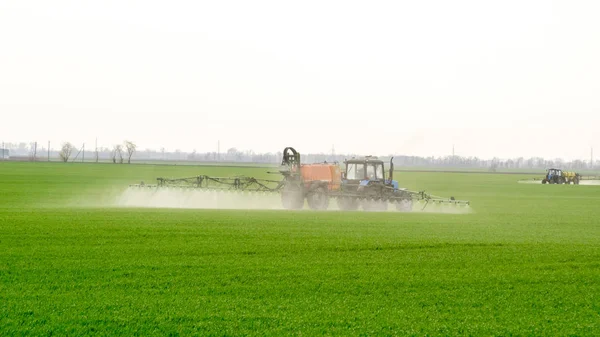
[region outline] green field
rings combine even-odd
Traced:
[[[178,209],[110,207],[109,199],[131,183],[153,180],[157,176],[173,177],[203,174],[226,176],[236,174],[272,178],[259,168],[222,168],[214,167],[53,163],[0,163],[0,336],[91,335],[259,335],[340,335],[345,336],[364,335],[599,335],[600,324],[600,186],[516,184],[520,175],[400,172],[395,176],[403,187],[472,201],[472,213],[465,214],[369,212]],[[80,200],[97,200],[95,207],[81,207]]]

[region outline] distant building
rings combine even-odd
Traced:
[[[10,159],[9,150],[10,149],[6,149],[0,148],[0,158],[3,159]]]

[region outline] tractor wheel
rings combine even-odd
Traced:
[[[412,207],[413,205],[412,200],[408,199],[404,199],[396,202],[396,209],[399,211],[404,212],[408,212],[412,211]]]
[[[341,197],[337,199],[337,202],[338,206],[341,210],[350,211],[355,210],[358,208],[359,204],[358,200],[354,198],[350,197]]]
[[[310,208],[316,210],[324,210],[328,208],[329,202],[329,197],[325,188],[324,187],[320,187],[310,192],[307,196],[307,201]]]
[[[287,209],[302,209],[304,205],[304,197],[301,189],[297,186],[285,186],[281,194],[281,198],[283,207]]]

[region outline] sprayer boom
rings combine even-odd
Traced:
[[[143,183],[137,184],[131,184],[130,187],[161,188],[161,187],[182,188],[187,188],[211,190],[230,190],[245,191],[276,192],[280,190],[283,182],[275,180],[259,179],[241,176],[235,177],[213,177],[205,175],[182,178],[157,178],[157,184],[149,185]]]

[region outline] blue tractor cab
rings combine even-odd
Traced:
[[[345,170],[342,175],[341,191],[346,196],[353,196],[354,199],[348,198],[341,198],[339,205],[343,209],[356,209],[359,200],[376,200],[372,203],[369,201],[363,202],[363,208],[371,209],[382,210],[387,208],[387,202],[380,202],[386,200],[394,200],[397,208],[401,210],[410,209],[412,204],[410,193],[399,187],[398,181],[393,179],[393,158],[390,159],[390,165],[387,177],[385,173],[384,162],[376,157],[372,156],[363,157],[365,158],[345,160]]]
[[[345,161],[345,170],[342,177],[342,186],[353,187],[358,188],[373,185],[383,185],[392,187],[396,190],[399,189],[399,185],[397,181],[393,179],[393,157],[390,161],[390,167],[387,178],[385,172],[384,162],[376,157],[372,156],[368,156],[358,159],[350,159]]]

